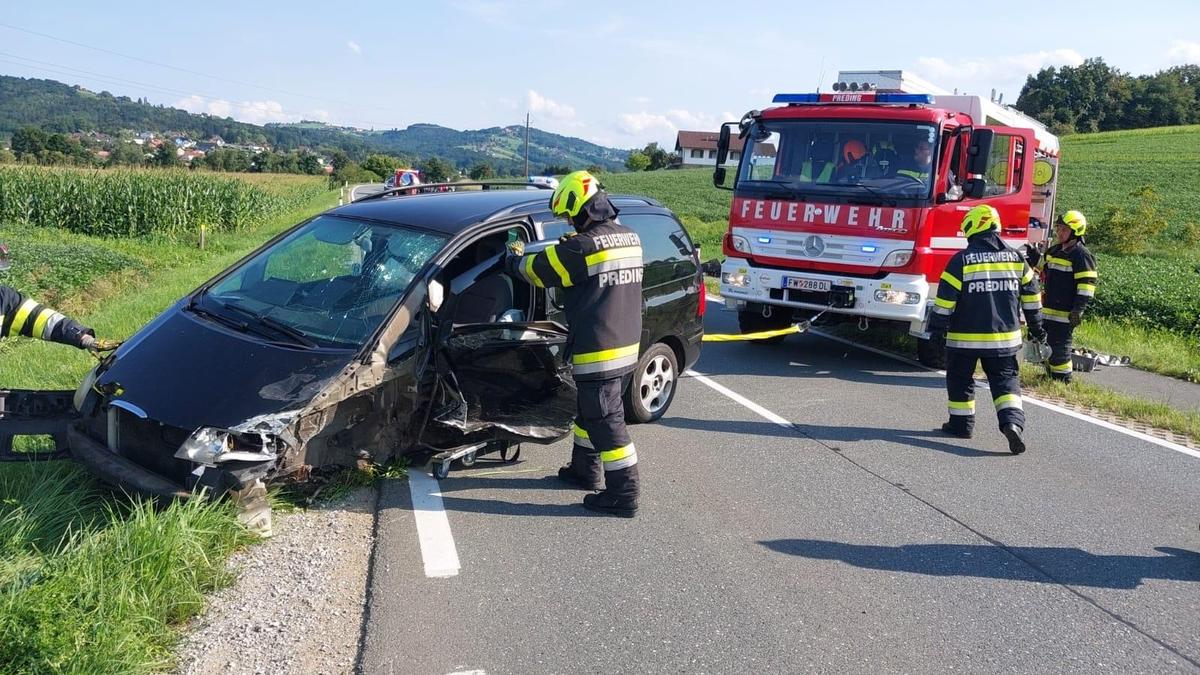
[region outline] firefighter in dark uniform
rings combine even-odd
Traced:
[[[563,287],[569,333],[567,349],[578,390],[578,415],[573,426],[574,444],[570,463],[558,471],[559,478],[577,487],[601,492],[584,496],[583,505],[590,510],[626,517],[635,516],[639,493],[638,456],[626,429],[622,399],[623,378],[638,364],[642,328],[642,251],[639,236],[616,220],[618,211],[600,187],[597,179],[584,170],[567,175],[553,193],[549,204],[554,215],[568,218],[577,233],[536,254],[524,255],[520,242],[510,243],[509,271],[537,287]]]
[[[94,351],[99,347],[107,347],[107,344],[98,344],[93,330],[34,300],[27,297],[12,287],[0,285],[0,339],[16,336],[24,336],[73,346]],[[6,246],[0,243],[0,273],[10,268],[9,252]]]
[[[1060,216],[1056,222],[1057,243],[1042,255],[1035,249],[1028,249],[1027,256],[1030,264],[1043,273],[1044,282],[1043,311],[1051,354],[1047,362],[1047,368],[1051,378],[1070,383],[1072,372],[1072,341],[1074,328],[1079,325],[1088,303],[1094,296],[1099,278],[1095,259],[1086,246],[1083,238],[1087,228],[1087,220],[1081,212],[1072,210]]]
[[[1018,353],[1023,345],[1019,313],[1024,310],[1031,340],[1043,341],[1045,336],[1041,320],[1041,303],[1037,275],[1020,254],[1000,240],[1000,216],[992,206],[981,205],[969,210],[960,227],[968,239],[968,247],[952,256],[941,276],[929,331],[945,336],[949,421],[941,428],[946,434],[961,438],[971,438],[974,426],[974,371],[980,361],[987,376],[1000,427],[1014,455],[1025,451],[1023,436],[1025,424],[1019,381]]]

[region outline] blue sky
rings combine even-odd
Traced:
[[[388,128],[429,121],[460,129],[521,123],[528,109],[535,126],[622,148],[653,141],[672,146],[676,129],[709,129],[752,108],[764,107],[776,91],[811,91],[822,77],[827,86],[839,69],[904,68],[944,87],[987,94],[994,87],[1014,101],[1027,73],[1045,65],[1075,64],[1092,55],[1131,73],[1151,72],[1181,62],[1200,62],[1200,2],[1008,2],[1003,13],[971,13],[965,8],[982,4],[895,2],[600,2],[464,0],[441,2],[377,2],[338,6],[330,2],[86,2],[11,3],[0,16],[0,73],[53,79],[252,122],[317,119],[363,127]]]

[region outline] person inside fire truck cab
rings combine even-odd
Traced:
[[[834,176],[835,182],[858,182],[864,177],[868,155],[867,146],[859,139],[851,138],[843,143],[839,157],[839,161]]]
[[[1098,282],[1098,274],[1095,259],[1085,245],[1084,235],[1087,229],[1087,220],[1081,212],[1072,210],[1060,215],[1056,222],[1056,243],[1043,254],[1033,247],[1027,250],[1027,259],[1033,267],[1044,273],[1044,312],[1051,355],[1047,361],[1047,369],[1053,379],[1070,382],[1073,368],[1072,359],[1072,342],[1074,328],[1080,324],[1085,309],[1094,296]]]
[[[577,388],[578,415],[573,426],[574,442],[571,461],[557,472],[560,479],[574,487],[601,492],[584,496],[583,507],[613,516],[634,517],[639,493],[638,455],[626,429],[622,397],[623,379],[634,370],[639,358],[642,326],[642,249],[639,236],[616,219],[618,211],[592,174],[579,170],[564,177],[550,198],[551,212],[570,221],[577,233],[538,253],[526,255],[520,241],[510,242],[506,270],[534,286],[562,288],[569,332],[566,349]]]
[[[16,335],[69,345],[94,352],[113,348],[112,343],[96,339],[93,330],[64,315],[29,298],[10,286],[0,284],[0,340]],[[9,250],[4,244],[0,244],[0,273],[7,271],[11,265]]]
[[[831,182],[838,163],[834,160],[834,152],[835,142],[831,136],[819,135],[810,143],[808,155],[801,164],[798,180],[805,182],[813,182],[824,184]]]
[[[905,166],[895,173],[899,176],[904,176],[923,183],[928,184],[931,175],[932,161],[932,145],[927,139],[920,139],[914,144],[911,159]]]
[[[1037,275],[1018,251],[1011,248],[1000,237],[1001,221],[998,213],[992,206],[980,205],[970,209],[960,225],[967,238],[967,247],[951,256],[938,286],[929,332],[946,343],[946,382],[948,397],[949,420],[941,428],[946,434],[963,439],[972,437],[975,417],[974,376],[977,363],[981,363],[988,380],[1001,431],[1006,438],[1012,454],[1025,452],[1023,436],[1026,421],[1022,406],[1017,355],[1023,345],[1019,313],[1024,312],[1031,340],[1045,340]]]

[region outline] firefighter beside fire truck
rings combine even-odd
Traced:
[[[1074,328],[1079,325],[1088,303],[1094,296],[1098,282],[1098,273],[1094,257],[1086,247],[1084,239],[1088,223],[1081,212],[1072,210],[1060,216],[1056,222],[1057,243],[1042,255],[1033,247],[1027,253],[1030,264],[1043,271],[1044,285],[1043,311],[1051,354],[1047,362],[1048,373],[1054,379],[1070,383],[1073,368],[1072,357],[1072,342]]]
[[[960,438],[971,438],[975,418],[974,375],[977,363],[981,364],[988,380],[1001,431],[1008,440],[1010,452],[1019,454],[1025,451],[1023,432],[1025,424],[1019,379],[1018,353],[1022,345],[1020,313],[1024,312],[1031,341],[1042,342],[1046,339],[1041,320],[1041,298],[1036,274],[1019,252],[1006,245],[1000,237],[1001,221],[998,213],[992,206],[982,205],[971,209],[962,221],[961,230],[967,238],[967,248],[952,256],[941,276],[930,326],[931,332],[944,336],[947,351],[946,368],[949,420],[942,428],[945,433]]]

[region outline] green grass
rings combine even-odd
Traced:
[[[0,464],[0,672],[159,672],[169,669],[179,624],[202,609],[205,594],[229,580],[223,565],[229,553],[249,540],[227,503],[180,502],[159,510],[146,503],[112,498],[74,464],[56,463]],[[282,230],[335,204],[337,194],[320,189],[304,193],[298,205],[267,219],[264,224],[235,231],[213,233],[202,252],[190,238],[160,234],[120,239],[74,234],[55,228],[0,226],[0,238],[14,247],[14,267],[0,281],[19,280],[109,338],[126,338],[184,294]],[[0,341],[0,388],[74,388],[95,361],[81,351],[26,339]],[[290,202],[292,188],[324,184],[320,179],[282,180],[254,177],[261,189],[275,190]]]
[[[1102,353],[1121,356],[1128,356],[1137,368],[1193,382],[1200,382],[1200,338],[1151,328],[1128,320],[1115,320],[1095,317],[1086,319],[1075,331],[1075,344]]]
[[[712,171],[703,169],[684,169],[647,172],[602,174],[601,180],[607,190],[613,193],[625,193],[649,196],[661,202],[677,214],[683,222],[694,242],[700,245],[706,259],[719,256],[721,249],[721,239],[727,227],[732,192],[714,187],[712,183]]]
[[[1061,144],[1062,169],[1059,180],[1058,206],[1060,210],[1079,209],[1090,218],[1100,218],[1107,206],[1124,204],[1129,201],[1129,193],[1140,186],[1151,184],[1162,198],[1161,206],[1195,222],[1200,222],[1200,191],[1195,189],[1200,171],[1200,125],[1183,126],[1071,135],[1063,138]]]
[[[157,508],[148,502],[103,502],[81,470],[66,464],[0,466],[0,480],[6,495],[0,505],[5,539],[1,564],[9,575],[0,577],[0,672],[59,673],[150,672],[168,669],[177,635],[173,627],[203,609],[204,594],[229,581],[223,564],[230,552],[249,541],[251,536],[237,523],[230,504],[193,501]]]

